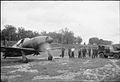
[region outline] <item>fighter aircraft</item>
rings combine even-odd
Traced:
[[[33,54],[37,55],[41,52],[47,52],[48,54],[48,60],[52,60],[53,57],[52,54],[51,50],[53,49],[51,46],[52,41],[53,43],[53,38],[52,38],[49,36],[36,36],[38,37],[30,38],[25,38],[20,40],[15,44],[11,47],[1,47],[1,51],[4,52],[4,58],[9,57],[23,56],[22,57],[23,62],[27,63],[28,61],[27,57],[26,56],[26,55],[30,55]]]

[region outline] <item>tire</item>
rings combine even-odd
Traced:
[[[108,56],[106,55],[104,55],[104,58],[108,58]]]
[[[99,53],[100,58],[104,58],[104,53]]]
[[[24,63],[28,63],[28,59],[26,58],[27,59],[22,62]]]
[[[113,54],[113,57],[117,59],[119,58],[119,54]]]
[[[48,60],[52,60],[53,58],[53,56],[49,56],[48,59]]]

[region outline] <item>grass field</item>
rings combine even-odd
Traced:
[[[22,63],[21,61],[21,57],[11,58],[9,58],[5,59],[1,58],[1,81],[6,82],[91,82],[116,82],[120,81],[120,60],[114,59],[105,59],[97,58],[93,59],[91,58],[87,58],[81,59],[77,58],[77,50],[75,53],[75,58],[68,58],[67,51],[66,49],[65,56],[64,58],[60,58],[59,56],[61,53],[61,51],[59,50],[54,50],[53,53],[54,58],[52,61],[48,61],[47,58],[47,54],[43,53],[40,53],[42,54],[38,56],[34,56],[30,55],[26,57],[29,59],[29,63]]]

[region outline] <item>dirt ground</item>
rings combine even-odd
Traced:
[[[60,55],[60,51],[53,51],[53,54],[54,58],[52,61],[48,61],[47,59],[47,55],[44,53],[40,53],[42,54],[38,56],[34,56],[30,55],[26,57],[29,59],[29,63],[22,63],[21,61],[21,57],[11,58],[9,58],[5,59],[1,58],[1,81],[6,82],[120,82],[120,60],[116,59],[110,59],[94,58],[96,59],[88,58],[88,57],[83,59],[79,58],[77,58],[77,53],[75,57],[76,58],[68,58],[67,53],[68,52],[65,52],[65,56],[64,58],[60,58],[59,55]]]

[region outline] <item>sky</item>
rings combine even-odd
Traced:
[[[59,32],[59,30],[67,27],[71,31],[73,31],[75,36],[81,36],[84,42],[88,43],[90,37],[97,37],[101,39],[113,41],[111,42],[115,43],[119,43],[120,41],[120,18],[119,13],[120,15],[119,1],[1,1],[1,29],[4,29],[4,25],[8,25],[6,24],[12,25],[18,28],[19,27],[23,27],[27,30],[30,30],[40,32],[44,31],[51,32]]]

